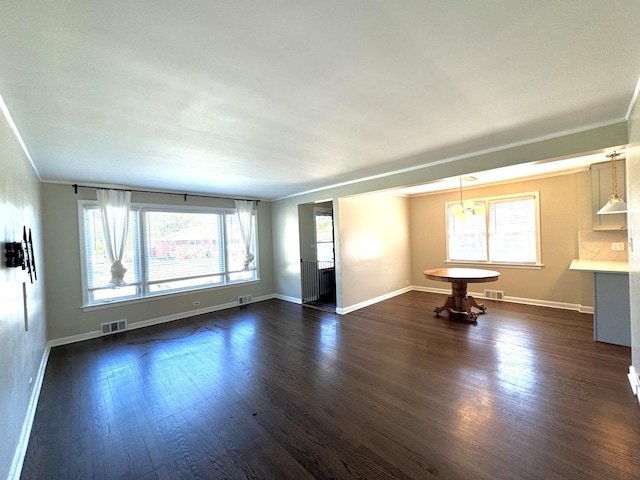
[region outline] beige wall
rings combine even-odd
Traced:
[[[513,297],[547,303],[578,305],[592,307],[592,293],[583,292],[583,287],[591,292],[592,286],[589,281],[592,274],[568,271],[571,260],[578,257],[578,232],[590,216],[590,195],[582,196],[590,180],[589,171],[579,173],[550,177],[480,188],[464,188],[464,198],[476,198],[536,191],[540,192],[541,247],[543,268],[539,269],[509,268],[492,265],[488,268],[501,272],[500,280],[494,283],[482,285],[469,285],[469,290],[482,293],[484,288],[503,290],[506,297]],[[427,280],[422,273],[426,268],[446,267],[445,202],[459,199],[459,191],[415,197],[411,201],[411,238],[413,266],[413,285],[442,289],[447,287],[440,282]]]
[[[342,282],[342,308],[347,309],[373,298],[384,296],[406,287],[411,277],[411,266],[409,236],[409,202],[408,198],[384,194],[377,194],[343,198],[339,199],[339,231],[340,271]]]
[[[576,180],[576,184],[577,188],[576,193],[578,206],[577,211],[577,225],[578,231],[588,231],[592,230],[593,224],[593,213],[591,208],[585,208],[585,203],[587,203],[591,197],[591,175],[585,172],[577,175]],[[593,273],[589,272],[573,272],[572,278],[578,278],[576,287],[580,293],[580,299],[579,304],[585,307],[589,307],[593,308],[594,302],[594,294]]]
[[[0,478],[8,478],[16,450],[19,446],[23,424],[28,416],[28,410],[33,389],[37,387],[38,372],[46,347],[46,323],[44,299],[45,272],[43,260],[39,181],[28,159],[19,145],[4,116],[0,113],[0,224],[2,249],[0,267]],[[22,241],[23,227],[31,228],[34,245],[38,280],[32,285],[27,273],[19,268],[9,268],[5,266],[5,243]],[[25,312],[23,298],[23,286],[26,293],[28,332],[25,327]]]
[[[55,280],[47,284],[47,312],[49,320],[48,336],[50,340],[98,332],[100,323],[127,318],[129,324],[174,316],[188,316],[237,301],[238,296],[252,294],[254,298],[273,294],[271,207],[270,202],[260,202],[258,209],[259,266],[261,279],[259,283],[244,284],[141,300],[85,311],[81,307],[82,299],[77,200],[82,199],[95,199],[95,189],[79,189],[77,196],[71,186],[45,183],[42,187],[43,207],[45,263],[47,270],[55,273]],[[185,205],[182,196],[134,193],[131,202],[138,203],[171,204]],[[233,201],[193,197],[189,197],[188,205],[228,207],[234,208]],[[199,307],[192,306],[195,300],[200,301]]]

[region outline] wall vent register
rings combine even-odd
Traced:
[[[484,295],[485,299],[504,300],[504,295],[503,291],[485,289],[484,291]]]
[[[245,305],[252,302],[252,295],[248,294],[250,295],[246,295],[238,297],[238,305]]]
[[[101,326],[101,335],[108,335],[119,332],[127,330],[127,319],[118,320],[118,321],[102,323]]]

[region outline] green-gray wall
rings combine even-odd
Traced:
[[[274,293],[272,257],[271,203],[259,202],[258,210],[259,268],[261,280],[257,282],[134,301],[122,304],[82,309],[82,298],[80,247],[78,216],[78,199],[96,199],[95,189],[79,189],[76,195],[71,185],[42,183],[45,265],[47,270],[54,273],[54,280],[47,283],[47,294],[48,338],[56,343],[98,334],[101,323],[126,318],[130,327],[167,319],[174,319],[211,311],[236,302],[238,296],[250,294],[255,298],[268,297]],[[133,192],[132,203],[175,205],[185,205],[183,197],[174,195],[139,193]],[[188,197],[187,206],[234,207],[233,200]],[[194,308],[194,301],[199,301],[200,305]]]
[[[44,297],[45,272],[43,265],[40,189],[39,180],[4,116],[0,113],[0,227],[2,231],[2,259],[0,269],[0,478],[8,478],[19,444],[24,451],[26,437],[21,439],[24,423],[29,421],[32,392],[38,388],[38,373],[46,350],[46,323]],[[26,272],[19,268],[9,268],[5,266],[4,243],[22,241],[24,225],[32,230],[38,279],[32,285]]]

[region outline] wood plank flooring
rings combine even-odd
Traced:
[[[474,325],[436,317],[432,310],[443,302],[443,296],[421,292],[410,292],[345,316],[341,316],[277,300],[254,303],[243,309],[232,309],[55,348],[51,352],[22,473],[22,479],[311,479],[640,479],[640,406],[631,391],[626,375],[630,362],[630,348],[593,342],[592,316],[561,310],[487,301],[488,310]]]

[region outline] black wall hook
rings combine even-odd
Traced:
[[[22,246],[21,242],[6,242],[5,245],[5,250],[6,266],[12,268],[22,267],[24,270],[24,250]]]

